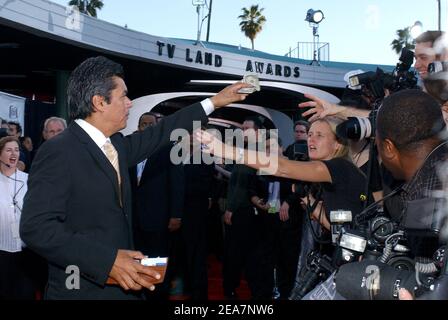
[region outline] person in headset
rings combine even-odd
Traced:
[[[17,169],[20,154],[19,147],[19,142],[16,137],[8,136],[0,139],[0,232],[0,300],[9,299],[23,299],[30,300],[34,298],[34,289],[31,274],[31,269],[27,262],[29,257],[29,252],[24,248],[24,244],[19,237],[19,223],[24,196],[27,191],[27,174]]]

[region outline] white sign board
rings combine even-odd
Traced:
[[[12,95],[2,92],[0,92],[0,118],[1,118],[7,121],[12,121],[20,123],[22,129],[23,133],[25,129],[25,122],[24,124],[25,116],[24,118],[25,112],[25,98]]]

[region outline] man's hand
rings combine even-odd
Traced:
[[[414,300],[414,298],[412,294],[407,290],[402,288],[402,289],[399,290],[399,300]]]
[[[270,208],[269,204],[265,203],[264,200],[264,199],[259,198],[255,196],[252,201],[255,206],[259,209],[267,212]]]
[[[299,108],[312,108],[301,114],[305,117],[313,115],[308,119],[309,123],[324,117],[337,114],[343,110],[343,107],[331,103],[327,101],[310,94],[305,94],[305,97],[313,101],[304,102],[299,104]]]
[[[226,87],[214,96],[210,98],[215,108],[216,109],[227,105],[231,103],[245,100],[248,94],[241,94],[237,92],[243,88],[248,88],[253,86],[248,84],[240,82],[236,83]]]
[[[232,221],[231,221],[233,213],[227,210],[226,211],[224,215],[224,220],[225,224],[230,225],[232,225]]]
[[[289,208],[290,208],[289,204],[285,201],[284,201],[280,209],[279,217],[281,221],[285,222],[285,221],[289,220]]]
[[[109,274],[110,277],[116,280],[121,287],[125,290],[141,290],[143,286],[151,291],[155,289],[154,284],[147,281],[140,276],[139,273],[145,274],[155,279],[160,279],[160,274],[149,267],[146,267],[140,264],[139,260],[146,257],[140,252],[136,251],[123,250],[119,249],[115,261]]]
[[[168,228],[170,232],[173,232],[178,230],[181,226],[181,219],[179,218],[171,218],[169,221],[169,223]]]

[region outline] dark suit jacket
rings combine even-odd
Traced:
[[[236,164],[233,169],[229,181],[227,195],[227,210],[234,213],[240,210],[246,211],[246,212],[253,207],[253,205],[250,199],[251,197],[250,190],[254,189],[253,185],[256,183],[256,177],[257,170],[241,164]],[[249,210],[251,212],[254,210]]]
[[[280,204],[283,204],[284,201],[288,201],[290,199],[291,195],[295,202],[299,203],[299,199],[292,194],[292,180],[279,177],[262,175],[256,177],[255,183],[252,184],[249,189],[249,193],[250,197],[257,196],[267,202],[269,195],[269,182],[280,182],[280,189],[279,196]]]
[[[206,218],[205,216],[197,213],[198,212],[207,215],[209,203],[209,198],[212,198],[213,179],[215,170],[213,165],[202,163],[198,164],[194,164],[192,159],[190,164],[184,164],[185,184],[185,198],[184,213],[185,217],[193,215],[200,219]]]
[[[20,232],[22,240],[31,248],[49,261],[49,276],[46,297],[50,299],[126,299],[135,297],[126,293],[117,286],[104,286],[116,257],[118,249],[133,249],[131,213],[131,192],[128,168],[147,158],[160,147],[169,143],[170,134],[175,127],[192,131],[193,120],[208,121],[201,104],[195,104],[165,118],[156,126],[148,128],[143,132],[124,137],[118,133],[110,137],[113,144],[118,152],[122,184],[123,207],[120,207],[118,182],[115,170],[103,153],[83,129],[74,123],[61,134],[42,145],[34,161],[28,182],[28,191],[26,195],[20,225]],[[79,290],[68,290],[65,285],[69,274],[65,273],[67,266],[78,266],[81,276]]]
[[[137,166],[131,167],[130,172],[133,200],[134,223],[137,228],[144,231],[168,231],[169,218],[182,218],[184,199],[184,170],[182,165],[174,165],[170,160],[171,144],[162,148],[150,157],[145,165],[139,185],[137,185]]]

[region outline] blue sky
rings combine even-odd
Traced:
[[[325,17],[319,28],[320,42],[330,42],[330,60],[337,61],[392,65],[397,63],[398,57],[391,48],[390,43],[395,37],[396,30],[411,25],[417,20],[422,21],[424,30],[437,30],[437,0],[278,0],[213,0],[210,41],[250,47],[250,42],[240,30],[238,17],[241,13],[241,8],[256,4],[263,8],[267,21],[263,30],[255,39],[255,49],[274,54],[283,55],[296,46],[298,41],[305,42],[312,42],[312,30],[304,20],[307,10],[311,8],[323,10]],[[129,0],[125,1],[115,0],[103,0],[105,6],[99,13],[98,18],[123,26],[127,23],[128,28],[158,36],[191,39],[196,39],[197,31],[197,15],[191,0]],[[442,31],[447,29],[447,0],[442,0]],[[69,0],[50,0],[66,6]],[[205,40],[206,30],[206,23],[204,22],[201,40]]]

